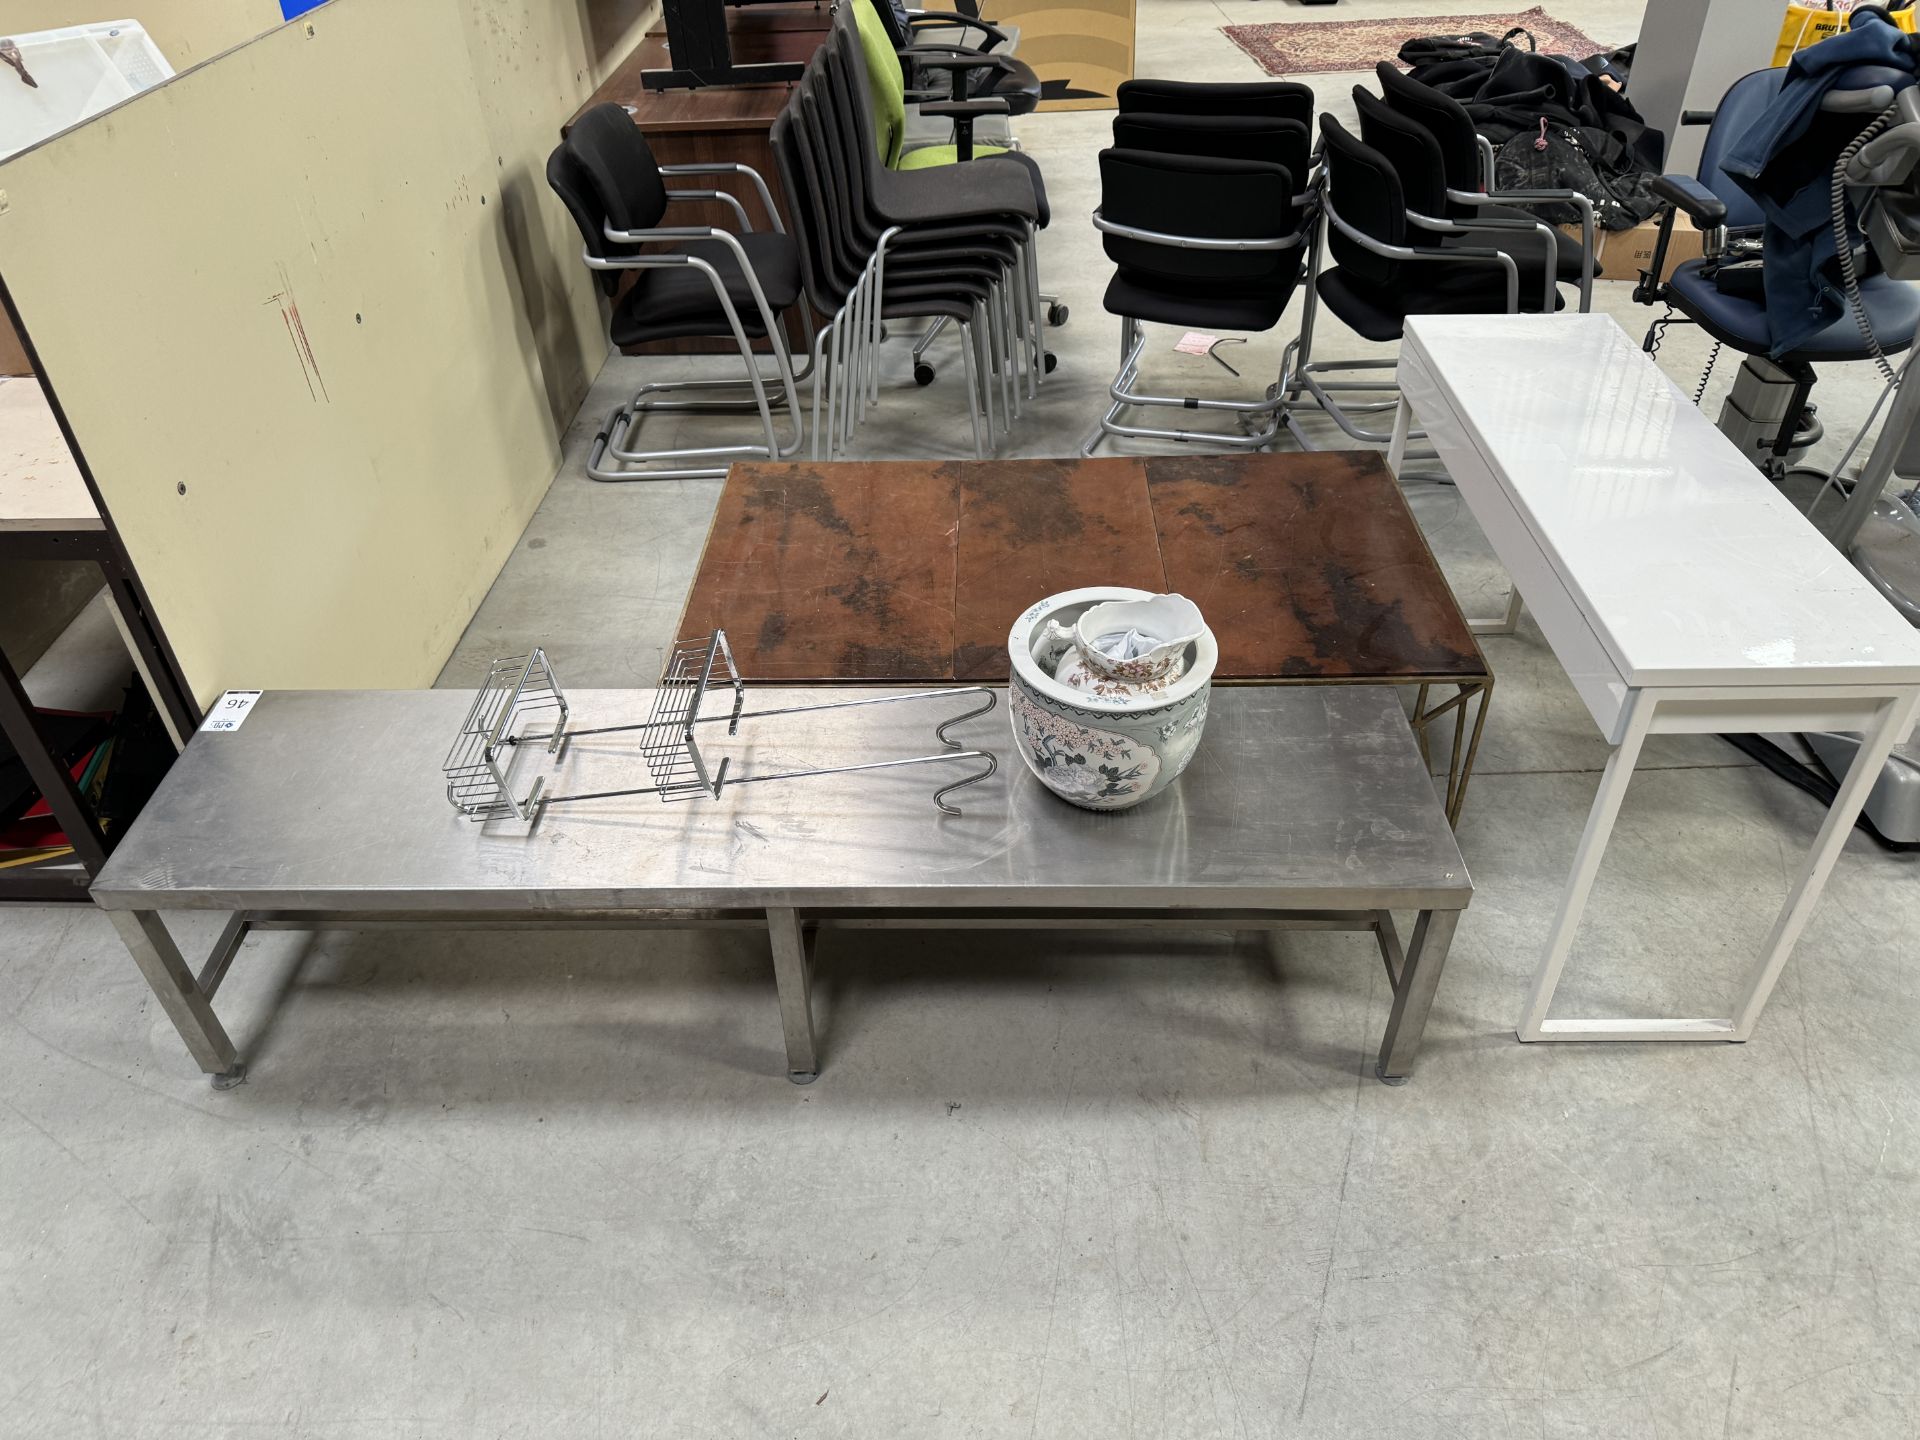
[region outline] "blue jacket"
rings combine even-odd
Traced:
[[[1811,127],[1824,97],[1848,71],[1861,66],[1886,66],[1913,73],[1916,67],[1915,40],[1888,24],[1870,23],[1834,36],[1794,55],[1778,96],[1722,160],[1723,171],[1760,206],[1766,221],[1763,239],[1765,300],[1774,358],[1790,352],[1838,319],[1846,304],[1843,292],[1830,277],[1837,250],[1831,224],[1830,180],[1838,151],[1807,156],[1794,148]],[[1862,116],[1861,129],[1873,117]]]

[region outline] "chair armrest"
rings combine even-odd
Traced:
[[[973,100],[951,100],[934,103],[924,103],[919,106],[921,115],[948,118],[955,120],[957,160],[963,164],[973,159],[973,124],[976,119],[989,115],[1004,115],[1009,113],[1008,101],[999,97],[987,97]]]
[[[708,190],[684,190],[671,189],[664,191],[668,204],[685,201],[723,202],[732,208],[738,220],[742,233],[752,233],[753,226],[744,205],[739,198],[728,192],[716,189]]]
[[[1724,225],[1727,213],[1725,202],[1694,177],[1680,175],[1661,175],[1649,182],[1649,191],[1689,216],[1698,228],[1707,229]]]
[[[1592,201],[1587,195],[1574,189],[1556,188],[1501,191],[1489,193],[1462,192],[1450,189],[1445,192],[1450,202],[1472,206],[1501,205],[1522,210],[1549,204],[1569,204],[1575,207],[1580,216],[1583,257],[1580,285],[1580,313],[1590,312],[1595,269],[1597,225]]]
[[[784,232],[784,227],[765,178],[754,167],[738,162],[704,162],[660,166],[660,173],[667,175],[734,174],[745,176],[752,184],[775,231]]]
[[[1146,230],[1107,220],[1099,208],[1091,216],[1096,229],[1106,234],[1179,248],[1225,252],[1280,251],[1298,248],[1308,242],[1309,234],[1304,227],[1282,236],[1247,238],[1210,238]]]
[[[1543,313],[1553,313],[1557,303],[1558,265],[1558,240],[1552,228],[1541,221],[1521,218],[1476,217],[1469,228],[1451,220],[1428,216],[1406,209],[1405,215],[1408,222],[1419,229],[1452,237],[1468,236],[1475,232],[1502,232],[1535,236],[1543,245]]]
[[[917,28],[944,28],[957,27],[978,32],[988,37],[987,43],[979,47],[983,51],[990,50],[996,45],[1009,43],[1011,38],[1005,29],[976,17],[944,11],[910,10],[908,24],[909,32]]]

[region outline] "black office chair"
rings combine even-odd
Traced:
[[[1592,281],[1601,275],[1597,257],[1600,221],[1591,198],[1571,188],[1501,191],[1496,186],[1494,148],[1475,128],[1471,116],[1457,99],[1411,78],[1387,61],[1375,67],[1385,104],[1399,115],[1422,126],[1434,138],[1444,183],[1445,208],[1439,213],[1468,226],[1487,220],[1520,221],[1556,220],[1571,212],[1583,231],[1578,240],[1562,233],[1559,238],[1561,279],[1580,283],[1580,310],[1591,309]]]
[[[1256,449],[1269,444],[1279,432],[1286,399],[1276,392],[1250,402],[1153,394],[1136,389],[1146,341],[1143,322],[1251,333],[1268,331],[1278,323],[1304,273],[1306,248],[1314,219],[1310,204],[1303,209],[1293,173],[1283,165],[1261,160],[1114,148],[1101,153],[1102,201],[1093,218],[1117,270],[1105,293],[1104,307],[1122,320],[1120,368],[1109,390],[1111,405],[1081,447],[1089,455],[1109,436],[1208,442],[1229,448]],[[1241,422],[1241,433],[1139,426],[1120,422],[1121,413],[1133,406],[1227,413]]]
[[[609,339],[626,354],[654,341],[692,337],[732,338],[748,371],[743,379],[649,383],[612,412],[596,438],[587,466],[590,478],[601,481],[722,477],[734,459],[782,459],[795,454],[802,440],[793,370],[781,317],[800,297],[798,250],[783,230],[763,178],[746,166],[731,163],[661,167],[623,107],[609,102],[583,114],[547,160],[547,181],[568,209],[583,238],[585,260],[612,301]],[[758,412],[764,432],[764,443],[644,451],[626,448],[646,414],[657,411],[707,413]],[[742,202],[718,190],[670,190],[665,175],[736,173],[750,178],[775,229],[754,231]],[[660,226],[670,204],[691,200],[728,203],[738,215],[739,234],[707,226]],[[716,400],[671,399],[678,392],[745,389],[752,395]],[[776,374],[762,374],[753,341],[768,342]],[[784,441],[777,435],[772,410],[787,406],[792,434]],[[619,287],[623,273],[633,277],[623,293]]]
[[[1392,411],[1398,406],[1395,381],[1333,380],[1327,374],[1394,367],[1395,360],[1310,361],[1311,340],[1320,304],[1366,340],[1397,342],[1409,315],[1444,313],[1550,313],[1563,305],[1558,289],[1559,253],[1552,230],[1528,220],[1473,231],[1409,204],[1405,181],[1432,188],[1415,192],[1422,205],[1442,209],[1441,177],[1418,127],[1392,124],[1394,116],[1363,90],[1355,99],[1366,124],[1370,100],[1378,135],[1400,151],[1400,166],[1393,156],[1361,140],[1330,116],[1321,116],[1322,199],[1326,230],[1311,259],[1313,278],[1304,304],[1301,337],[1289,346],[1282,387],[1291,402],[1317,405],[1352,438],[1368,443],[1389,443],[1392,431],[1365,428],[1354,417]],[[1314,448],[1289,410],[1288,423],[1302,444]]]
[[[1633,294],[1637,302],[1668,305],[1671,314],[1650,324],[1643,347],[1652,354],[1672,313],[1699,326],[1721,346],[1777,367],[1794,385],[1785,415],[1767,451],[1755,460],[1776,481],[1787,475],[1793,453],[1811,443],[1814,428],[1802,420],[1815,379],[1814,362],[1868,361],[1877,354],[1864,337],[1851,308],[1791,352],[1769,358],[1773,338],[1762,294],[1725,291],[1716,272],[1727,231],[1760,228],[1765,220],[1758,204],[1726,175],[1721,161],[1777,96],[1787,70],[1773,69],[1749,74],[1732,84],[1714,111],[1695,176],[1666,175],[1653,182],[1653,191],[1666,201],[1650,269],[1642,274]],[[1860,279],[1861,301],[1883,355],[1907,350],[1920,320],[1920,286],[1873,273]],[[1808,134],[1797,143],[1805,154],[1826,156],[1826,167],[1884,104],[1881,100],[1870,112],[1846,111],[1817,115]],[[1676,213],[1684,213],[1707,234],[1705,257],[1680,264],[1668,280],[1661,282]],[[1886,78],[1876,69],[1859,80],[1868,95]],[[1912,84],[1911,77],[1894,72],[1894,78]],[[1697,116],[1689,114],[1682,123],[1697,123]]]

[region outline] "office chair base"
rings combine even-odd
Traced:
[[[1111,405],[1081,445],[1081,453],[1090,456],[1107,437],[1168,440],[1178,443],[1198,443],[1236,450],[1260,450],[1272,444],[1284,427],[1289,400],[1273,386],[1263,400],[1243,402],[1144,393],[1133,388],[1139,381],[1139,365],[1147,344],[1142,322],[1122,316],[1123,361],[1109,392]],[[1234,417],[1242,427],[1242,433],[1204,429],[1170,429],[1122,423],[1119,417],[1129,409],[1154,407],[1222,413]]]
[[[777,375],[743,379],[730,378],[651,383],[641,387],[629,401],[611,411],[595,437],[586,467],[589,478],[604,483],[651,480],[722,478],[735,460],[789,459],[798,453],[803,439],[799,409],[792,390],[797,378],[782,358]],[[658,450],[626,449],[649,413],[698,414],[759,414],[768,440],[760,443]],[[753,394],[727,399],[666,399],[681,392],[752,389]],[[784,442],[776,436],[773,411],[786,411],[791,434]],[[811,374],[811,363],[799,376]]]

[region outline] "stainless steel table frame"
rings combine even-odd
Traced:
[[[997,754],[999,774],[952,797],[964,813],[941,816],[930,796],[953,776],[935,765],[730,788],[719,798],[665,804],[650,796],[552,806],[534,823],[463,820],[446,802],[438,764],[470,701],[460,692],[270,692],[232,733],[200,733],[111,859],[93,889],[200,1067],[225,1087],[245,1069],[211,1004],[248,931],[262,928],[764,926],[769,934],[790,1078],[808,1082],[821,1068],[810,1001],[813,937],[831,927],[1347,929],[1374,935],[1394,991],[1376,1071],[1392,1083],[1410,1074],[1470,880],[1395,693],[1388,687],[1219,689],[1198,758],[1173,790],[1136,810],[1105,814],[1074,809],[1047,792],[1016,757],[1006,719],[994,713],[954,729],[953,739]],[[737,775],[926,753],[939,706],[826,711],[786,728],[749,726],[723,747]],[[540,745],[519,752],[561,794],[646,783],[629,736],[575,738],[554,761]],[[231,918],[197,973],[178,950],[160,911],[223,910]],[[611,724],[646,714],[652,692],[570,692],[575,727]],[[781,705],[859,692],[780,690]],[[1392,911],[1418,912],[1404,949]]]

